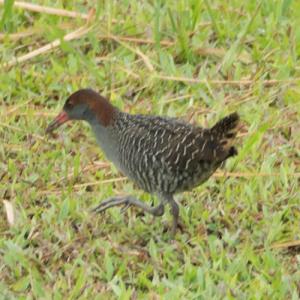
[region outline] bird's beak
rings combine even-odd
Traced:
[[[68,114],[64,111],[62,111],[48,126],[46,130],[46,133],[50,133],[51,132],[55,129],[57,128],[69,120]]]

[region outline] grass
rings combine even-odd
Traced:
[[[45,9],[39,12],[13,6],[13,0],[0,5],[0,53],[0,116],[0,198],[13,205],[15,216],[14,224],[9,227],[4,202],[0,209],[0,299],[298,299],[300,292],[300,234],[299,230],[300,116],[300,2],[287,0],[269,1],[199,1],[101,1],[95,6],[92,1],[44,1],[39,2]],[[133,194],[150,203],[151,197],[134,188],[133,184],[125,179],[108,163],[96,145],[89,128],[83,123],[69,124],[57,132],[55,139],[44,136],[46,126],[61,108],[68,94],[82,87],[91,87],[98,90],[125,111],[176,116],[204,126],[211,125],[229,112],[238,111],[243,121],[243,128],[237,143],[240,153],[205,184],[188,193],[178,196],[184,231],[177,234],[174,242],[169,241],[161,225],[171,220],[168,212],[162,219],[153,219],[132,209],[122,215],[117,207],[100,216],[90,215],[89,209],[113,194]],[[64,12],[47,13],[47,6],[84,13],[76,18],[63,16]],[[45,51],[32,52],[56,40],[56,47]],[[24,61],[17,63],[15,58],[25,56]],[[86,30],[80,35],[76,30],[82,27]],[[96,10],[86,19],[91,7]],[[71,32],[72,40],[63,40]]]

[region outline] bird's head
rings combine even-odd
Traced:
[[[46,133],[49,133],[60,126],[66,122],[70,120],[84,120],[88,122],[91,122],[95,120],[100,124],[105,127],[111,124],[116,108],[111,105],[108,100],[103,97],[96,92],[91,89],[81,89],[69,96],[64,105],[63,109],[53,121],[49,125],[46,130]]]

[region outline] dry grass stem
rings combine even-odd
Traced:
[[[142,51],[137,48],[134,48],[130,46],[123,42],[124,41],[119,40],[117,36],[113,36],[113,40],[120,44],[121,45],[134,53],[136,53],[143,61],[145,65],[150,72],[153,72],[154,70],[154,68],[148,56],[145,55]]]
[[[99,35],[97,36],[101,39],[117,40],[118,41],[129,42],[139,44],[148,44],[152,45],[155,44],[155,41],[150,39],[146,39],[133,37],[121,36],[111,35],[105,34],[107,35]],[[161,46],[171,46],[175,44],[175,42],[170,40],[164,40],[160,41],[160,43]]]
[[[11,202],[6,200],[3,200],[3,203],[5,208],[7,219],[8,222],[10,226],[13,226],[15,223],[15,215],[13,206]]]
[[[54,49],[61,45],[61,39],[57,39],[52,42],[45,45],[28,53],[19,57],[14,58],[6,63],[5,62],[4,67],[11,67],[29,60],[35,57],[53,50]],[[78,29],[70,33],[66,34],[63,38],[64,41],[69,41],[80,38],[81,37],[89,32],[92,28],[92,26],[89,27],[83,26]]]
[[[267,177],[276,176],[280,176],[280,174],[279,172],[269,173],[262,173],[264,172],[259,173],[241,172],[225,172],[217,171],[216,173],[211,176],[216,177],[233,177],[237,178],[242,177],[242,178],[261,177]],[[289,174],[289,176],[294,177],[300,177],[300,172],[296,172],[298,173]]]
[[[0,33],[0,41],[2,41],[7,38],[10,40],[17,41],[17,40],[31,36],[37,33],[37,30],[33,29],[30,29],[22,32],[9,34]]]
[[[296,241],[292,241],[281,243],[277,243],[272,245],[271,248],[274,249],[281,249],[293,247],[296,247],[300,246],[300,240],[294,240]]]
[[[182,77],[169,76],[161,75],[153,75],[153,77],[159,79],[169,81],[175,81],[191,83],[213,84],[226,85],[244,86],[248,86],[253,84],[257,82],[258,83],[265,84],[263,85],[270,86],[275,85],[279,83],[294,83],[298,81],[300,81],[299,77],[289,79],[285,79],[257,80],[213,80],[201,79]]]
[[[225,172],[219,171],[214,174],[211,176],[216,178],[225,177],[244,178],[259,177],[263,177],[278,176],[281,174],[279,173],[264,173],[232,172]],[[76,190],[92,186],[98,186],[96,185],[106,184],[124,181],[128,180],[128,178],[126,177],[118,177],[114,178],[110,178],[102,180],[73,185],[73,189]],[[63,190],[61,189],[46,189],[48,190],[43,190],[38,193],[40,194],[61,194]],[[300,173],[292,173],[294,174],[290,174],[290,176],[295,177],[300,177]],[[66,179],[67,178],[62,178],[57,181],[50,184],[54,185],[60,182],[64,179]],[[68,179],[70,179],[69,177],[68,175]]]
[[[88,14],[84,13],[74,12],[76,11],[71,11],[63,9],[54,8],[46,6],[19,1],[15,1],[14,3],[14,7],[20,8],[40,13],[45,13],[60,16],[62,16],[74,18],[88,19]],[[0,0],[0,4],[4,4],[4,0]]]

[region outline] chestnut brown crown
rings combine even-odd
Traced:
[[[69,119],[90,121],[90,119],[96,116],[99,122],[105,126],[108,125],[112,117],[113,113],[115,109],[106,98],[105,98],[92,89],[81,89],[72,94],[66,101],[64,105],[63,110],[69,115]]]
[[[90,122],[97,120],[102,126],[106,127],[110,125],[113,121],[114,115],[117,110],[108,100],[99,94],[95,91],[91,89],[80,89],[68,97],[63,107],[62,111],[49,125],[46,131],[48,133],[52,131],[60,126],[64,123],[70,120],[84,120]]]

